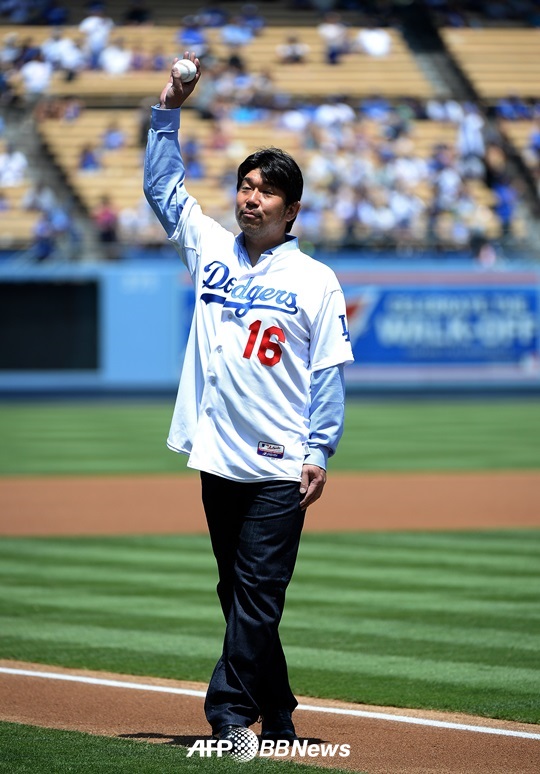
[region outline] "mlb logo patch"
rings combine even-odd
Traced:
[[[258,444],[257,453],[262,456],[275,458],[279,459],[283,458],[284,454],[284,446],[267,442],[259,442]]]

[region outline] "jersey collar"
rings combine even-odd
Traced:
[[[272,257],[284,254],[299,249],[298,244],[298,238],[286,233],[284,242],[283,242],[260,256],[257,266]],[[251,270],[251,262],[245,246],[245,239],[242,231],[235,237],[236,247],[236,251],[241,263],[246,264]]]

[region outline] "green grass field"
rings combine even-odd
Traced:
[[[402,707],[434,708],[535,723],[540,723],[538,648],[540,631],[540,530],[509,530],[480,532],[305,534],[282,625],[282,634],[296,693]],[[215,569],[207,535],[102,538],[3,538],[0,543],[0,657],[75,667],[207,681],[221,647],[223,626],[215,592]],[[365,471],[408,471],[535,470],[540,466],[540,403],[523,401],[349,402],[346,433],[330,470]],[[185,458],[166,451],[165,440],[172,408],[169,404],[0,404],[0,475],[141,474],[185,471]],[[181,748],[42,730],[0,723],[0,773],[110,772],[140,772],[234,771],[237,762],[185,758]],[[267,772],[297,770],[293,763],[254,761],[250,765],[264,765]]]
[[[540,633],[540,535],[532,530],[486,533],[305,534],[296,573],[290,588],[281,630],[295,690],[301,694],[386,705],[433,708],[533,722],[540,722],[538,652]],[[0,548],[0,583],[3,590],[0,603],[0,657],[79,667],[207,681],[221,647],[223,625],[215,596],[215,572],[207,535],[105,538],[3,539]]]
[[[186,772],[190,774],[238,774],[239,766],[246,765],[226,758],[212,758],[186,757],[186,749],[178,745],[135,742],[125,739],[97,737],[75,732],[64,732],[15,724],[0,723],[0,774],[103,774],[178,774]],[[289,761],[276,761],[256,758],[249,763],[248,772],[263,772],[273,774],[320,774],[320,767],[302,765]],[[345,770],[325,768],[331,774],[346,774]]]
[[[518,402],[504,401],[384,402],[348,401],[346,417],[346,430],[337,455],[331,462],[331,470],[382,470],[389,471],[538,469],[540,465],[540,401],[522,399]],[[165,444],[173,403],[98,404],[0,404],[0,475],[160,473],[185,470],[185,457],[167,451]]]

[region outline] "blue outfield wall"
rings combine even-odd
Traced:
[[[371,261],[333,258],[325,261],[335,269],[345,291],[355,363],[347,369],[347,384],[352,391],[432,390],[469,388],[537,390],[540,386],[540,271],[527,264],[511,264],[495,270],[484,270],[469,262],[411,262]],[[177,258],[135,260],[113,265],[19,267],[6,261],[0,268],[0,281],[4,310],[0,303],[0,393],[79,392],[171,391],[176,388],[194,300],[188,274]],[[83,308],[79,299],[82,286],[89,288]]]

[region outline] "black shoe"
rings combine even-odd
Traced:
[[[282,740],[290,742],[298,740],[292,719],[290,710],[275,710],[263,715],[262,724],[261,739],[265,740],[280,741]]]
[[[213,733],[213,739],[233,741],[234,733],[235,735],[236,730],[244,727],[237,724],[229,724],[220,728],[218,732]]]

